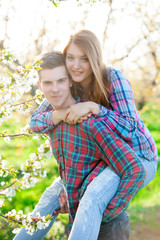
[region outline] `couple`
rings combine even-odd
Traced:
[[[155,143],[151,135],[140,118],[134,103],[131,87],[127,79],[125,79],[121,72],[111,68],[109,69],[105,68],[102,61],[102,54],[99,42],[96,36],[91,31],[83,30],[72,36],[64,51],[64,54],[56,52],[47,53],[42,58],[41,69],[39,72],[39,85],[46,98],[39,108],[33,114],[31,120],[31,128],[34,132],[41,133],[45,133],[50,137],[50,141],[53,154],[57,160],[59,167],[60,178],[56,179],[50,187],[46,189],[33,213],[34,215],[38,210],[41,215],[53,214],[52,222],[48,228],[36,232],[31,236],[27,234],[23,227],[18,235],[14,239],[42,239],[49,230],[56,218],[57,208],[64,208],[63,201],[64,197],[62,192],[66,189],[69,206],[69,219],[71,231],[68,239],[88,239],[92,240],[97,239],[129,239],[129,219],[124,211],[128,206],[130,201],[140,189],[148,184],[154,177],[156,172],[158,156]]]

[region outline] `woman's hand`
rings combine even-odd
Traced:
[[[87,118],[91,116],[92,112],[93,114],[97,114],[99,113],[101,109],[100,109],[99,105],[93,102],[91,102],[87,101],[89,102],[84,102],[75,104],[69,107],[67,111],[67,115],[65,119],[65,122],[68,122],[70,124],[74,124],[79,123],[86,120]]]
[[[81,117],[77,120],[77,123],[81,123],[91,117],[92,113],[89,113]]]
[[[55,213],[56,215],[60,213],[68,213],[69,212],[67,198],[66,194],[63,192],[60,194],[59,202],[60,204],[60,209],[54,211],[54,215]]]

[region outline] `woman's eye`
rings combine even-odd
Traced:
[[[88,62],[88,58],[82,58],[81,61],[84,62]]]
[[[69,56],[66,58],[69,60],[73,60],[73,57]]]

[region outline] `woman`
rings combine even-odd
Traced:
[[[114,131],[126,141],[136,153],[143,162],[148,171],[146,179],[149,179],[145,182],[150,182],[154,177],[157,166],[158,156],[156,145],[154,140],[146,126],[144,124],[137,110],[135,105],[131,86],[129,82],[120,71],[112,68],[106,68],[102,61],[102,54],[100,44],[96,36],[90,31],[86,30],[82,30],[71,37],[67,45],[64,50],[64,54],[66,61],[66,66],[74,82],[75,94],[84,99],[86,102],[79,103],[71,106],[67,111],[65,120],[71,124],[75,124],[81,121],[80,118],[88,113],[93,113],[97,112],[99,116],[104,116],[104,123],[110,130]],[[152,172],[154,168],[154,174]]]

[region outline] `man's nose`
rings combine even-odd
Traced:
[[[58,86],[55,82],[52,86],[52,90],[53,92],[57,92],[59,89],[58,90]]]

